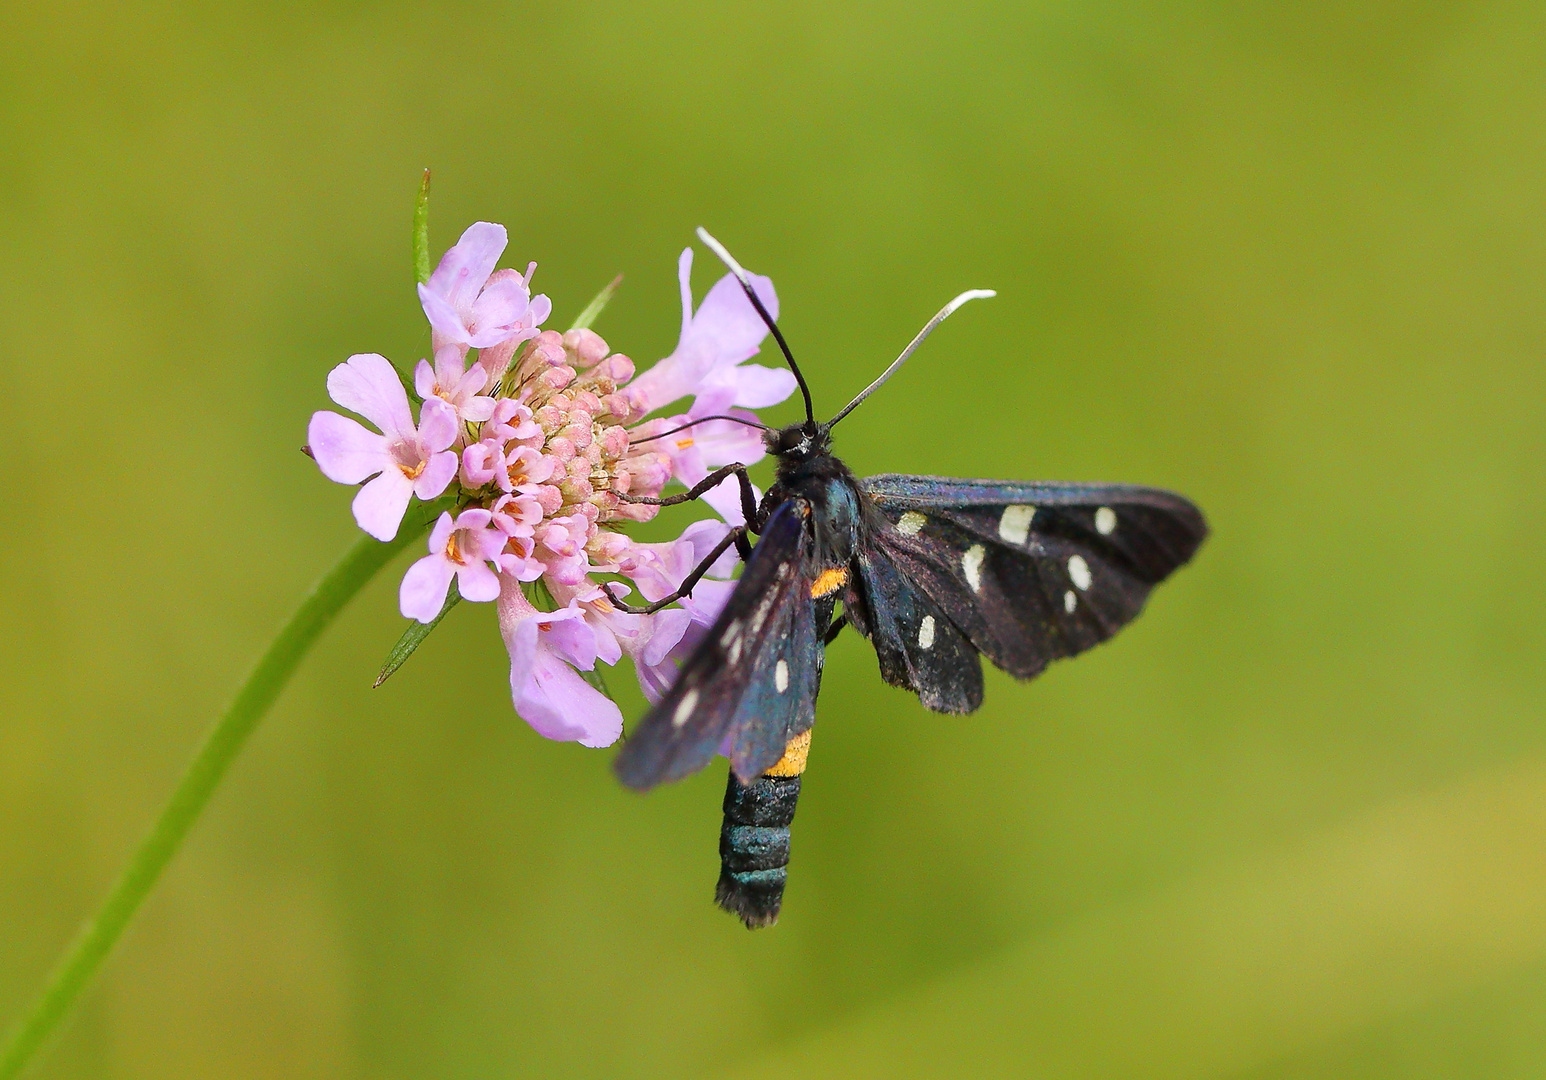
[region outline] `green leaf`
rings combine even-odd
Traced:
[[[404,663],[461,599],[457,583],[453,579],[444,606],[433,621],[427,624],[412,621],[388,656],[372,687],[379,687]]]
[[[534,581],[521,583],[522,590],[528,601],[540,611],[553,611],[558,608],[558,604],[546,586],[544,580],[539,578]]]
[[[418,283],[425,284],[431,276],[428,231],[428,209],[431,175],[430,169],[426,168],[423,173],[420,187],[414,208],[412,246],[415,278]]]
[[[599,665],[590,670],[577,672],[584,678],[586,682],[610,700],[615,700],[609,691],[601,669]]]
[[[617,291],[623,280],[623,275],[619,274],[593,298],[572,324],[572,329],[586,329],[590,328]]]

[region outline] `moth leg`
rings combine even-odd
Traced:
[[[612,592],[613,582],[603,584],[603,590],[614,605],[624,612],[631,614],[652,614],[684,597],[690,596],[694,587],[727,549],[738,541],[744,542],[746,526],[735,526],[684,580],[679,588],[667,596],[647,605],[641,606],[630,605]]]
[[[848,618],[846,612],[837,616],[828,629],[823,640],[823,646],[830,645],[848,623]]]
[[[666,507],[695,500],[718,485],[728,476],[735,475],[739,480],[743,514],[748,523],[758,522],[758,508],[745,465],[738,463],[732,463],[715,470],[685,493],[664,497],[635,496],[621,493],[618,497],[625,502]]]
[[[746,531],[743,529],[736,538],[735,543],[738,555],[743,562],[749,561],[752,553],[752,546],[746,536]]]

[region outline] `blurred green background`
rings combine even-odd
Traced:
[[[778,284],[786,328],[828,414],[871,378],[945,298],[973,286],[1001,294],[958,315],[886,390],[844,425],[837,448],[857,470],[1155,483],[1185,491],[1209,512],[1215,536],[1118,641],[1024,686],[993,672],[980,715],[943,719],[880,683],[866,645],[849,634],[832,650],[782,923],[753,935],[711,905],[723,768],[640,799],[614,784],[605,753],[542,741],[513,715],[493,610],[464,605],[390,684],[369,680],[399,631],[393,570],[324,637],[35,1075],[41,1077],[1520,1077],[1546,1074],[1546,557],[1546,77],[1546,7],[1537,2],[761,4],[311,3],[6,5],[0,13],[0,331],[8,388],[0,637],[0,1023],[17,1016],[159,809],[202,733],[307,587],[353,540],[347,495],[296,452],[329,368],[357,350],[414,361],[428,341],[411,285],[409,214],[420,167],[435,167],[432,239],[437,256],[474,219],[506,222],[515,266],[533,258],[561,323],[618,271],[627,283],[597,329],[642,364],[670,352],[678,329],[674,258],[701,223]],[[699,295],[717,274],[700,251]]]

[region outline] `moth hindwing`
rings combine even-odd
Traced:
[[[873,640],[887,681],[916,690],[927,707],[946,712],[972,711],[981,701],[980,672],[965,671],[964,651],[967,642],[1001,668],[1023,679],[1036,675],[1052,660],[1077,654],[1105,640],[1139,613],[1152,587],[1191,557],[1208,532],[1198,509],[1186,499],[1162,490],[1120,485],[1036,484],[887,475],[865,479],[861,486],[884,521],[863,531],[859,561],[861,572],[844,603],[851,620]]]
[[[639,724],[615,760],[616,772],[625,785],[641,790],[688,775],[706,765],[723,746],[728,750],[735,773],[749,781],[777,762],[789,738],[811,728],[820,669],[820,644],[815,626],[811,567],[810,506],[794,498],[774,509],[722,613],[686,661],[670,690]]]

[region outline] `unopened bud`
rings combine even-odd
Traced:
[[[573,329],[564,334],[561,341],[565,348],[574,358],[574,366],[582,369],[592,367],[608,356],[608,345],[599,335],[588,329]]]
[[[629,357],[623,354],[615,354],[608,359],[603,369],[606,376],[612,379],[618,386],[627,383],[633,376],[635,372],[635,366]]]

